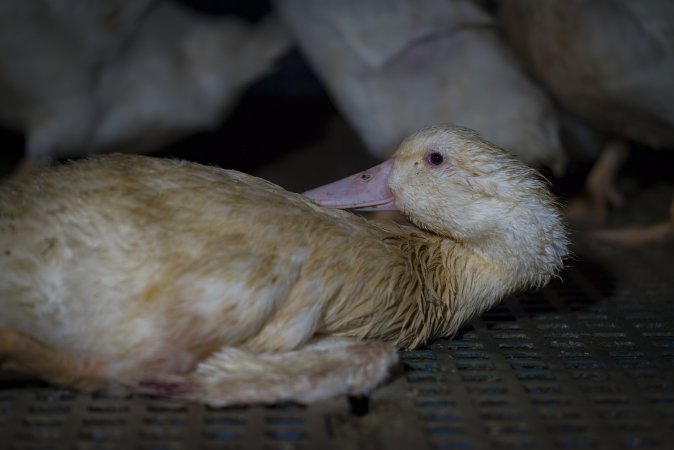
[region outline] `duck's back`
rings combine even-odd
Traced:
[[[298,195],[289,193],[272,184],[240,173],[178,161],[112,154],[46,170],[33,179],[0,187],[0,300],[2,307],[0,327],[15,328],[59,346],[95,349],[98,354],[112,359],[141,344],[147,359],[169,345],[175,355],[171,365],[193,365],[192,355],[206,354],[224,343],[236,345],[250,340],[289,293],[307,263],[320,257],[322,244],[366,238],[372,232],[365,222],[345,212],[321,209]]]
[[[537,78],[548,87],[563,105],[595,126],[608,132],[616,133],[657,146],[667,146],[674,143],[674,101],[674,5],[666,0],[646,0],[637,2],[618,0],[596,2],[577,0],[563,2],[515,0],[501,3],[502,20],[507,36]]]

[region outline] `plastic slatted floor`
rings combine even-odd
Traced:
[[[458,449],[514,448],[519,449],[669,449],[674,441],[674,272],[672,247],[626,251],[584,244],[562,279],[539,292],[510,298],[465,329],[455,340],[438,340],[425,348],[401,354],[402,363],[388,385],[377,391],[369,401],[337,399],[308,407],[297,405],[215,409],[203,406],[139,397],[127,398],[81,395],[14,381],[0,389],[0,449],[206,449],[225,448],[248,449],[377,449],[381,448]]]

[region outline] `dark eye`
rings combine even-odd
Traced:
[[[438,166],[442,164],[444,160],[443,155],[437,152],[432,152],[434,153],[430,153],[427,157],[427,162],[432,165]]]

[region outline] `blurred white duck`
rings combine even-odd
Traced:
[[[117,0],[104,2],[83,0],[38,0],[27,2],[0,0],[0,96],[0,120],[6,126],[25,132],[27,138],[25,166],[48,163],[54,159],[103,151],[151,151],[189,132],[217,125],[249,84],[269,70],[272,64],[289,46],[289,38],[281,25],[271,17],[252,26],[234,17],[212,17],[199,14],[174,2],[165,0]]]
[[[363,0],[356,2],[326,2],[318,0],[280,0],[275,3],[276,9],[314,69],[324,82],[337,105],[361,137],[372,153],[380,157],[387,155],[402,138],[418,129],[438,122],[450,122],[480,130],[484,136],[530,164],[547,166],[559,175],[564,170],[566,159],[559,141],[556,113],[547,96],[523,74],[510,50],[501,42],[494,19],[473,2],[458,0]]]
[[[409,349],[438,336],[451,336],[465,323],[516,290],[546,284],[560,269],[567,250],[566,234],[549,190],[533,171],[468,129],[443,127],[426,129],[404,141],[392,160],[336,183],[300,195],[246,174],[184,162],[129,155],[109,155],[46,169],[33,178],[0,185],[0,359],[3,368],[24,371],[65,386],[86,389],[118,383],[139,391],[201,400],[216,405],[287,400],[308,402],[343,393],[365,393],[381,382],[396,359],[395,346]],[[324,207],[336,208],[398,208],[420,227],[371,222],[349,212]]]
[[[624,139],[630,139],[655,147],[674,148],[674,3],[667,0],[605,0],[600,2],[575,0],[561,2],[553,0],[508,0],[500,3],[502,21],[506,33],[533,73],[565,107],[598,129],[612,137],[588,178],[587,189],[592,208],[590,217],[595,223],[604,221],[607,202],[617,206],[623,201],[613,184],[614,178],[626,158],[627,146]],[[674,202],[671,203],[671,220],[652,227],[607,231],[595,234],[606,239],[633,244],[674,235]]]

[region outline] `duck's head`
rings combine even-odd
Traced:
[[[493,144],[482,139],[476,132],[466,128],[444,125],[425,129],[405,139],[392,158],[373,168],[330,184],[304,193],[304,195],[327,207],[366,210],[398,209],[420,228],[465,244],[493,258],[521,258],[533,252],[538,257],[544,256],[543,265],[548,267],[534,269],[555,273],[567,251],[566,235],[557,208],[546,184],[536,172]]]

